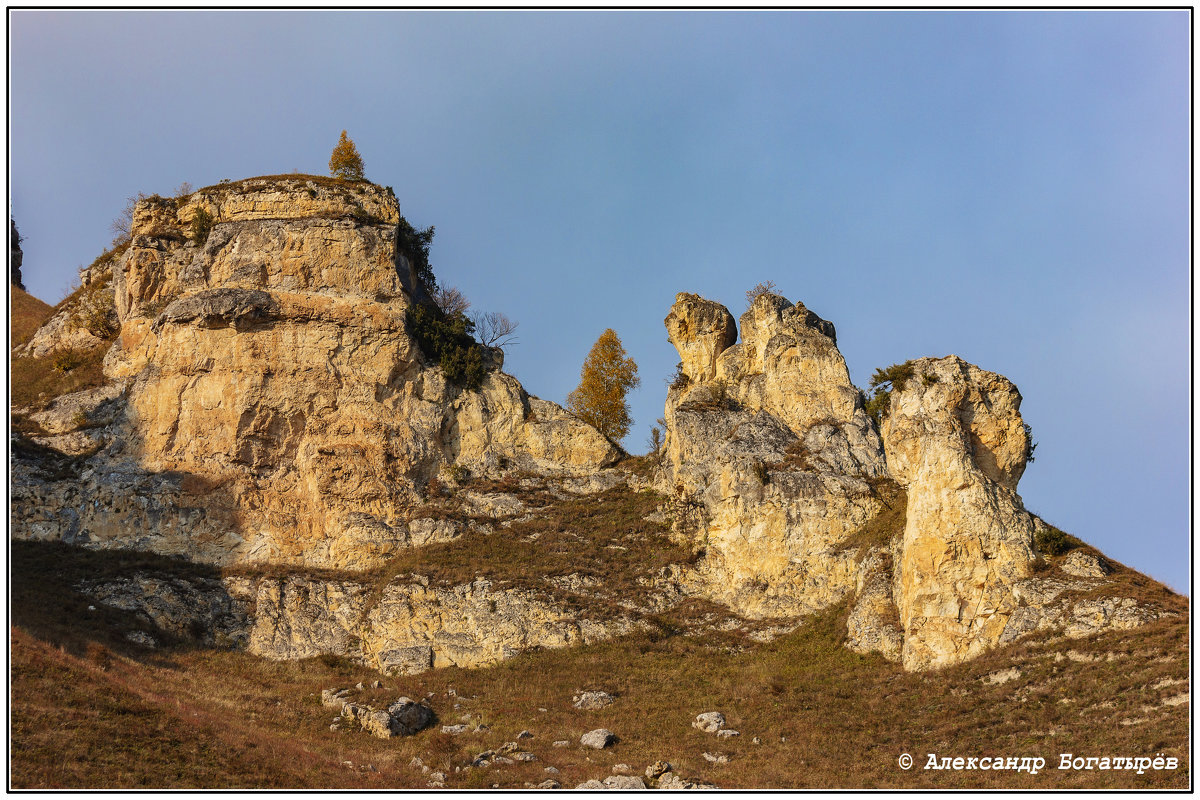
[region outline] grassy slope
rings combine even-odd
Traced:
[[[10,327],[12,343],[14,347],[27,342],[36,330],[53,315],[53,307],[16,286],[10,286]]]
[[[427,779],[410,759],[447,772],[449,788],[520,787],[545,780],[544,766],[553,765],[564,787],[609,774],[614,763],[628,763],[639,771],[658,758],[671,761],[684,776],[704,778],[725,787],[828,787],[1186,788],[1189,702],[1173,705],[1188,690],[1187,602],[1134,572],[1119,569],[1120,594],[1152,600],[1182,614],[1143,628],[1082,640],[1045,640],[999,650],[971,663],[930,674],[908,674],[876,657],[860,656],[842,648],[845,609],[833,609],[793,634],[759,645],[737,632],[669,636],[670,626],[597,646],[529,653],[485,670],[439,669],[418,676],[383,678],[386,690],[367,693],[377,701],[429,695],[441,726],[469,713],[489,724],[489,731],[452,737],[435,728],[408,739],[381,741],[357,732],[328,730],[334,714],[319,705],[319,690],[379,678],[371,670],[333,658],[279,664],[236,652],[196,649],[180,644],[151,652],[125,642],[124,632],[145,626],[129,614],[102,607],[92,613],[72,587],[84,576],[128,574],[133,568],[211,576],[212,569],[142,554],[89,552],[57,545],[16,542],[12,547],[12,782],[14,787],[424,787]],[[1007,772],[934,772],[921,769],[929,752],[953,756],[1043,756],[1052,766],[1037,776]],[[1053,769],[1061,752],[1102,756],[1175,756],[1184,763],[1176,772],[1075,772]],[[514,739],[525,728],[536,735],[524,745],[539,761],[456,772],[478,753]],[[720,709],[742,736],[722,742],[689,727],[696,713]],[[598,712],[573,709],[570,697],[581,688],[603,688],[618,695],[617,703]],[[577,748],[578,736],[600,726],[621,737],[615,747],[598,753]],[[981,679],[1014,665],[1020,677],[994,685]],[[904,751],[916,757],[917,767],[907,773],[896,766]],[[729,753],[729,764],[709,764],[702,753]],[[598,511],[582,524],[591,529],[607,527]],[[569,739],[572,747],[553,748],[556,739]],[[611,521],[629,520],[626,506]]]

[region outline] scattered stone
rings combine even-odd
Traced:
[[[718,730],[716,734],[718,739],[726,739],[739,736],[740,734],[738,731],[729,729],[721,729],[723,730]]]
[[[346,703],[351,690],[340,688],[324,689],[321,694],[321,702],[324,707],[341,709]]]
[[[664,775],[660,781],[658,788],[661,790],[709,790],[716,789],[715,785],[709,783],[683,779],[673,772]]]
[[[336,732],[336,731],[340,730],[340,724],[335,722],[335,723],[330,724],[329,729]]]
[[[646,778],[653,781],[658,779],[665,774],[672,771],[673,767],[669,762],[659,760],[647,767],[645,773]]]
[[[625,775],[615,775],[604,778],[602,785],[604,789],[626,790],[643,790],[647,788],[646,784],[640,777]]]
[[[548,710],[548,709],[540,707],[539,706],[538,711],[542,713],[546,713]]]
[[[557,781],[552,779],[548,779],[537,785],[537,789],[557,789],[561,788],[561,784]]]
[[[628,774],[633,772],[632,766],[622,763],[612,766],[612,772],[615,774]]]
[[[725,754],[717,754],[705,752],[701,755],[705,760],[711,763],[722,764],[728,763],[729,757]]]
[[[515,742],[506,742],[499,748],[498,752],[502,754],[509,754],[520,750],[520,746]]]
[[[419,756],[415,756],[409,761],[409,766],[416,767],[423,766],[423,760]]]
[[[586,710],[597,710],[606,707],[614,702],[614,697],[610,694],[606,692],[597,690],[587,690],[573,697],[573,704],[575,708]]]
[[[752,743],[757,745],[762,743],[760,737],[755,736],[752,740]]]
[[[523,730],[519,733],[518,733],[516,738],[519,740],[524,739],[529,739],[534,738],[534,734],[527,730]]]
[[[96,611],[96,607],[94,605],[90,605],[86,608],[89,612],[94,611]]]
[[[559,774],[559,770],[553,766],[548,766],[544,768],[544,772],[551,774]]]
[[[387,738],[412,735],[428,726],[433,720],[433,712],[429,707],[412,701],[406,697],[402,697],[385,710],[378,710],[372,707],[347,701],[342,707],[342,717],[357,722],[366,731],[379,738]]]
[[[601,781],[593,779],[576,786],[575,790],[603,790],[607,788]]]
[[[726,720],[723,713],[714,711],[698,714],[692,724],[693,727],[709,733],[715,733],[724,727]]]
[[[360,683],[357,683],[355,688],[360,691],[364,690],[364,685],[362,682],[358,682]]]
[[[383,688],[382,682],[378,680],[374,680],[372,684],[372,688],[375,689],[379,689]]]
[[[467,732],[469,729],[467,725],[463,724],[458,724],[454,725],[444,725],[441,730],[444,734],[457,735]]]
[[[606,729],[595,729],[583,735],[580,740],[580,744],[585,747],[599,750],[607,747],[615,741],[616,737],[612,732]]]
[[[982,682],[993,685],[1006,683],[1020,677],[1021,673],[1018,668],[1013,667],[1006,669],[993,672],[981,678]]]
[[[492,759],[492,763],[494,764],[511,765],[515,763],[514,760],[505,756],[497,755]]]
[[[434,772],[429,776],[430,780],[430,786],[444,786],[444,782],[446,779],[445,773],[441,772]]]
[[[567,747],[571,744],[568,740],[557,740],[552,743],[552,746],[556,748]]]
[[[131,642],[149,648],[155,648],[157,644],[156,640],[148,634],[142,631],[131,631],[126,634],[125,638]]]
[[[514,753],[512,757],[517,761],[524,762],[530,762],[538,760],[535,754],[523,751],[521,752]]]

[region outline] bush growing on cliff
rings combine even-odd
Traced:
[[[409,261],[413,267],[418,281],[423,285],[430,296],[434,296],[438,285],[429,262],[429,251],[435,231],[434,225],[420,231],[414,227],[401,215],[398,222],[397,241],[398,249]]]
[[[426,358],[437,363],[449,381],[466,389],[478,390],[485,375],[482,348],[473,338],[474,324],[463,314],[447,315],[432,304],[418,303],[409,307],[406,314],[409,330]]]
[[[898,364],[894,364],[885,368],[877,368],[872,377],[869,386],[873,393],[865,405],[865,410],[875,421],[877,429],[881,427],[882,419],[887,416],[890,406],[890,399],[892,390],[903,390],[908,381],[914,377],[914,368],[911,360]]]
[[[203,245],[206,241],[212,228],[215,223],[214,217],[204,208],[199,208],[194,217],[191,224],[191,239],[198,245]]]

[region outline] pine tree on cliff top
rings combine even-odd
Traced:
[[[625,398],[628,391],[639,385],[638,368],[633,359],[628,357],[616,333],[608,328],[601,335],[591,349],[583,364],[580,384],[568,397],[567,408],[613,441],[618,441],[629,433],[632,421]]]
[[[330,172],[332,176],[350,180],[364,180],[364,164],[353,141],[347,136],[347,130],[342,130],[337,146],[333,149],[329,163]]]

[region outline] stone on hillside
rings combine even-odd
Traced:
[[[652,781],[658,779],[667,773],[672,771],[673,767],[670,763],[662,760],[658,760],[646,768],[645,775],[647,779]]]
[[[602,783],[605,789],[620,790],[643,790],[647,788],[646,784],[640,777],[629,775],[612,775],[603,779]]]
[[[413,701],[406,697],[402,697],[389,706],[387,710],[391,718],[391,728],[394,733],[401,736],[406,736],[414,734],[427,727],[433,722],[434,716],[432,709],[421,703]]]
[[[682,778],[672,771],[662,776],[659,782],[658,789],[671,791],[684,790],[710,790],[718,788],[710,783],[685,779]]]
[[[592,779],[574,787],[577,790],[589,790],[587,791],[603,790],[607,788],[600,780]]]
[[[343,688],[322,689],[321,698],[321,702],[324,707],[341,709],[348,701],[350,694],[350,690]]]
[[[717,738],[720,739],[726,739],[739,736],[741,735],[738,731],[729,729],[721,729],[716,732]]]
[[[612,732],[606,729],[595,729],[583,735],[580,740],[580,744],[585,747],[600,750],[605,748],[612,744],[616,738]]]
[[[552,743],[552,746],[556,748],[569,747],[571,743],[567,740],[557,740]]]
[[[703,752],[702,756],[705,760],[711,763],[722,764],[728,763],[729,759],[728,755],[721,753],[716,754],[708,752]]]
[[[561,788],[561,784],[556,780],[552,779],[548,779],[535,786],[539,789],[557,789]]]
[[[587,710],[597,710],[613,703],[614,699],[612,695],[604,691],[596,690],[587,690],[573,697],[573,704],[575,708]]]
[[[1105,561],[1093,554],[1078,550],[1071,550],[1063,560],[1060,566],[1063,572],[1076,577],[1097,578],[1102,578],[1110,574],[1111,569]]]
[[[696,716],[691,726],[708,733],[715,733],[725,726],[726,720],[725,716],[720,712],[713,711],[702,713]]]

